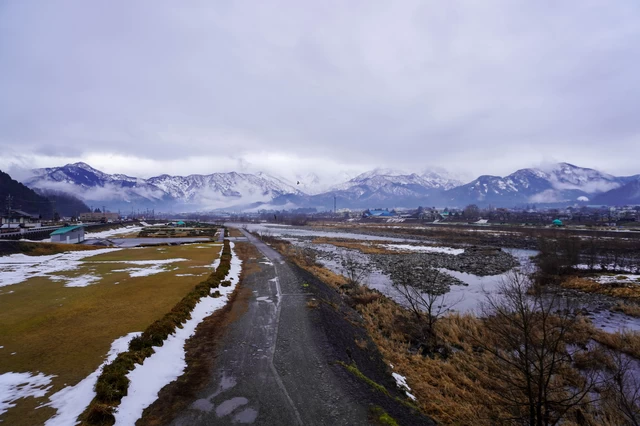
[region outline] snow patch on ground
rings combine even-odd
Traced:
[[[49,402],[45,405],[53,408],[57,410],[56,414],[45,422],[45,426],[65,426],[78,424],[77,418],[86,408],[95,396],[94,386],[105,365],[115,360],[118,354],[127,350],[130,340],[140,335],[140,332],[134,332],[117,339],[112,343],[106,359],[96,370],[84,379],[74,386],[68,386],[57,392],[49,397]]]
[[[447,247],[420,246],[406,244],[385,244],[381,246],[391,250],[402,251],[408,251],[427,252],[442,253],[456,255],[464,253],[464,249],[458,249]]]
[[[125,226],[127,227],[114,229],[98,232],[85,232],[85,239],[97,239],[108,238],[116,235],[136,232],[140,232],[143,228],[138,226]]]
[[[115,414],[116,425],[133,425],[142,415],[143,410],[157,399],[159,391],[165,386],[179,377],[186,367],[184,346],[187,339],[194,334],[197,326],[208,316],[225,305],[239,280],[242,263],[233,250],[234,244],[230,242],[232,251],[231,268],[227,279],[232,282],[232,286],[219,288],[222,297],[205,297],[200,300],[191,314],[191,318],[166,339],[163,345],[159,347],[154,347],[155,353],[136,366],[127,376],[131,381],[128,391],[128,395],[123,398]]]
[[[412,394],[410,393],[411,389],[408,385],[406,381],[406,377],[394,372],[392,375],[396,381],[396,383],[401,389],[405,391],[406,395],[412,400],[415,401],[416,397]]]
[[[94,250],[66,252],[54,255],[38,256],[29,256],[22,254],[16,254],[0,257],[0,287],[10,285],[17,284],[25,281],[30,278],[39,277],[48,277],[54,280],[60,280],[60,278],[55,278],[55,273],[75,270],[82,264],[80,261],[85,258],[120,250],[116,248]]]
[[[155,265],[145,268],[131,268],[114,270],[113,272],[127,272],[131,278],[148,276],[164,272],[166,271],[163,265]]]
[[[51,380],[54,376],[47,376],[42,373],[35,375],[29,372],[19,373],[10,372],[8,373],[0,374],[0,415],[4,414],[7,410],[15,405],[15,401],[23,398],[32,397],[36,398],[43,397],[49,390],[51,386],[50,384]]]
[[[214,270],[215,271],[219,267],[221,260],[221,258],[223,250],[222,248],[220,251],[219,257],[213,261],[212,267]],[[232,244],[234,243],[229,243]]]
[[[627,284],[635,284],[640,285],[640,275],[628,274],[617,274],[615,275],[599,275],[601,276],[591,278],[592,280],[597,282],[601,284],[622,283]]]
[[[85,287],[94,283],[100,280],[101,278],[97,276],[87,274],[87,275],[78,276],[67,280],[65,287]]]

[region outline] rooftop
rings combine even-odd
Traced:
[[[56,235],[64,234],[68,232],[70,232],[83,227],[82,225],[76,225],[72,226],[69,226],[60,228],[54,231],[50,234],[51,236]]]

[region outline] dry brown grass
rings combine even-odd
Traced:
[[[380,246],[380,244],[388,244],[391,242],[385,241],[368,241],[366,242],[350,240],[334,239],[323,237],[313,239],[312,244],[328,244],[347,249],[357,250],[365,254],[398,254],[403,253],[403,251],[393,250]]]
[[[591,293],[597,293],[619,298],[635,300],[640,300],[640,285],[630,284],[624,284],[620,285],[612,284],[601,284],[586,278],[572,276],[564,280],[559,284],[563,287]]]
[[[99,249],[104,247],[98,247],[79,244],[64,244],[52,243],[30,242],[19,242],[19,248],[23,254],[31,256],[37,256],[57,254],[69,251],[86,251]]]
[[[228,228],[230,237],[244,237],[244,235],[239,229],[235,228]]]
[[[344,296],[362,317],[367,331],[388,364],[393,365],[393,371],[405,376],[421,410],[442,424],[468,425],[481,426],[485,425],[508,424],[509,412],[500,404],[497,389],[501,389],[494,372],[499,366],[487,351],[482,350],[478,342],[485,342],[491,338],[483,320],[471,315],[451,314],[440,319],[436,325],[438,340],[444,350],[431,356],[425,356],[412,349],[415,343],[413,336],[415,320],[407,310],[392,300],[364,286],[350,290]],[[634,356],[640,356],[640,337],[634,333],[620,333],[612,335],[595,329],[589,322],[581,321],[567,340],[583,345],[592,337],[603,345],[623,351]],[[342,292],[347,288],[340,286],[344,279],[305,258],[300,252],[286,243],[272,242],[273,246],[292,261]],[[615,425],[615,421],[601,420],[594,424]],[[563,419],[563,425],[577,425],[572,419]],[[316,241],[333,244],[333,240]],[[595,362],[592,358],[583,362]]]
[[[640,318],[640,306],[636,304],[631,304],[623,302],[619,302],[617,305],[612,308],[612,310],[617,312],[621,312],[627,315]]]

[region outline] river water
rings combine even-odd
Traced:
[[[298,228],[293,226],[269,224],[249,224],[245,225],[249,231],[263,233],[288,240],[295,245],[312,248],[321,252],[319,260],[324,266],[341,275],[342,271],[338,260],[341,255],[348,253],[364,262],[368,262],[368,256],[357,251],[340,248],[326,244],[311,244],[310,239],[316,237],[340,238],[367,241],[381,240],[393,242],[411,242],[415,244],[417,240],[355,233],[321,231],[308,228]],[[457,285],[451,286],[451,290],[445,297],[444,303],[453,311],[480,314],[482,307],[488,296],[495,295],[499,286],[508,274],[502,274],[490,276],[482,276],[456,271],[442,269],[440,270],[464,282],[465,286]],[[640,331],[640,319],[606,309],[595,304],[587,307],[589,315],[595,326],[609,332],[619,331],[625,329],[636,331]],[[400,303],[404,303],[401,294],[394,288],[391,278],[382,271],[369,263],[371,273],[365,280],[367,286],[376,290]],[[504,248],[502,249],[517,258],[522,266],[527,266],[531,263],[530,258],[536,255],[538,251],[530,250]],[[428,241],[421,241],[423,245],[428,245]]]

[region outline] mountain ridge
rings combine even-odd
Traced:
[[[427,170],[417,173],[381,168],[365,172],[323,191],[303,191],[307,183],[298,181],[294,184],[283,178],[262,172],[251,173],[223,172],[177,176],[162,174],[145,179],[121,174],[107,174],[83,162],[78,162],[59,167],[36,169],[33,176],[24,182],[33,189],[61,191],[77,195],[86,202],[103,202],[109,205],[127,208],[133,205],[197,210],[314,207],[321,209],[333,209],[334,201],[341,207],[358,208],[381,207],[408,207],[446,205],[450,207],[462,207],[469,204],[492,205],[507,207],[529,203],[543,204],[556,203],[587,203],[591,200],[604,199],[611,203],[625,199],[635,200],[633,188],[640,175],[618,177],[593,169],[579,167],[569,163],[559,163],[543,168],[523,168],[505,176],[483,175],[467,183],[460,182],[446,173]],[[621,192],[619,196],[602,197],[607,193],[620,189],[629,184],[631,195]],[[312,182],[309,187],[319,183],[318,176],[308,172],[304,177]]]

